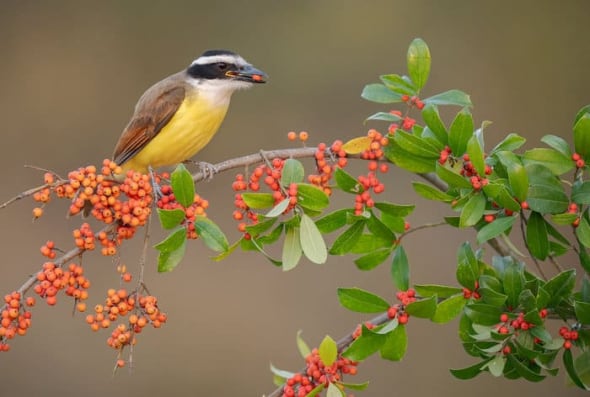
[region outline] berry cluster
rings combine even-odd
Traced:
[[[174,209],[182,209],[185,213],[185,217],[182,224],[186,229],[187,233],[187,238],[192,239],[196,239],[198,236],[194,224],[197,216],[206,216],[206,210],[209,206],[208,200],[204,199],[198,194],[195,193],[193,203],[189,206],[185,208],[177,201],[170,185],[164,185],[160,187],[159,198],[157,202],[157,207],[161,209],[165,209],[169,210]]]
[[[402,117],[401,111],[397,110],[391,110],[389,113],[402,119],[401,124],[401,128],[406,131],[410,131],[416,123],[416,120],[408,116]],[[388,128],[388,132],[390,135],[394,135],[396,131],[400,128],[400,123],[391,123]],[[409,97],[406,102],[410,101]],[[414,98],[416,97],[411,97]],[[423,103],[422,106],[423,108]]]
[[[573,153],[571,157],[574,162],[575,162],[576,168],[580,169],[585,167],[585,162],[583,158],[577,153]]]
[[[560,327],[559,332],[560,336],[564,339],[563,347],[566,349],[570,349],[572,346],[572,341],[576,341],[578,339],[579,335],[577,330],[565,326],[561,326],[563,327]]]
[[[475,285],[473,290],[471,290],[467,288],[463,288],[463,295],[465,299],[470,299],[472,298],[476,300],[481,298],[479,291],[478,293],[479,286],[479,282],[475,280]]]
[[[7,341],[12,339],[17,335],[24,336],[31,324],[31,312],[24,309],[22,302],[21,303],[22,296],[20,292],[15,291],[4,296],[5,307],[0,314],[0,352],[7,351],[11,348]],[[35,303],[34,298],[30,297],[26,301],[27,306],[33,306]]]
[[[384,184],[380,182],[377,176],[377,172],[386,173],[389,169],[387,164],[383,163],[379,164],[379,160],[383,159],[383,146],[388,145],[388,139],[375,129],[370,129],[367,134],[371,141],[369,147],[362,152],[360,156],[362,159],[369,160],[367,164],[368,174],[359,176],[358,179],[363,191],[355,196],[355,206],[354,204],[355,215],[361,215],[365,208],[371,208],[375,205],[371,194],[371,190],[375,194],[381,194],[385,189]]]
[[[322,189],[326,194],[331,195],[332,190],[329,184],[330,181],[336,168],[344,168],[347,164],[347,153],[342,149],[343,142],[339,140],[335,140],[328,150],[326,143],[318,144],[317,149],[314,155],[318,174],[312,174],[308,175],[308,182]]]
[[[567,213],[574,214],[579,214],[579,209],[576,203],[570,203],[568,207]],[[575,228],[579,226],[580,222],[580,218],[579,216],[572,222],[572,226]]]
[[[74,263],[69,264],[66,271],[52,262],[46,262],[36,276],[36,283],[33,287],[33,291],[40,297],[45,300],[48,305],[52,306],[57,303],[57,293],[63,289],[66,295],[75,298],[77,311],[84,312],[86,308],[84,301],[88,299],[88,290],[90,286],[90,282],[84,275],[83,267]]]
[[[405,310],[405,306],[411,303],[416,301],[415,290],[413,289],[409,289],[406,291],[399,291],[396,293],[396,297],[401,303],[393,305],[388,309],[387,314],[389,319],[393,319],[397,317],[399,324],[407,324],[409,318],[409,314]]]
[[[416,96],[402,95],[401,100],[406,103],[410,106],[415,106],[418,110],[422,110],[423,109],[425,105],[421,99],[420,101],[420,98]]]
[[[282,397],[302,397],[306,396],[315,388],[321,384],[327,387],[330,383],[334,383],[338,387],[342,387],[337,383],[342,381],[343,375],[355,375],[357,372],[357,362],[339,356],[335,362],[331,365],[327,366],[322,362],[317,347],[306,357],[306,369],[304,373],[298,373],[287,380],[283,389]]]
[[[363,325],[368,329],[370,330],[376,327],[376,325],[368,321],[367,321],[362,324],[358,324],[352,334],[353,339],[356,339],[362,335],[362,325]]]
[[[308,132],[304,131],[299,132],[298,135],[295,131],[291,131],[289,132],[288,132],[287,136],[290,141],[295,141],[298,137],[301,142],[305,142],[308,140],[309,136]]]
[[[500,319],[500,323],[496,327],[498,333],[503,334],[509,334],[515,332],[519,330],[526,331],[534,327],[534,324],[524,320],[524,313],[520,312],[516,318],[512,318],[506,313],[501,314]],[[539,314],[546,318],[547,312],[544,308]]]

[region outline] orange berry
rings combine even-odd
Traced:
[[[297,136],[296,132],[292,131],[291,131],[287,133],[288,140],[293,141],[295,141],[297,137]]]
[[[307,141],[309,136],[308,132],[304,131],[301,131],[299,134],[299,139],[303,142]]]
[[[36,219],[42,216],[43,214],[43,209],[39,207],[37,207],[33,209],[32,214],[33,212],[33,217]]]

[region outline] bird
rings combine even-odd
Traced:
[[[227,50],[207,50],[194,60],[186,69],[167,77],[148,88],[137,102],[132,117],[122,133],[115,147],[112,159],[121,169],[123,177],[130,170],[144,174],[160,167],[174,166],[191,158],[207,145],[217,132],[227,113],[231,97],[235,91],[249,88],[256,84],[266,83],[268,78],[266,74],[249,63],[237,53]]]

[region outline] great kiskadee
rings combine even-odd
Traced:
[[[227,50],[209,50],[193,61],[187,69],[172,75],[151,86],[140,98],[130,121],[120,137],[113,154],[113,159],[124,171],[131,170],[144,173],[151,169],[178,164],[192,157],[208,143],[218,130],[227,112],[231,96],[234,91],[251,87],[254,83],[265,83],[267,78],[265,73],[255,68],[239,55]]]

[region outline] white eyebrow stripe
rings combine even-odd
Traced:
[[[194,60],[191,65],[200,65],[216,63],[220,62],[233,64],[240,65],[244,65],[248,64],[241,56],[225,55],[213,55],[211,56],[202,56]]]

